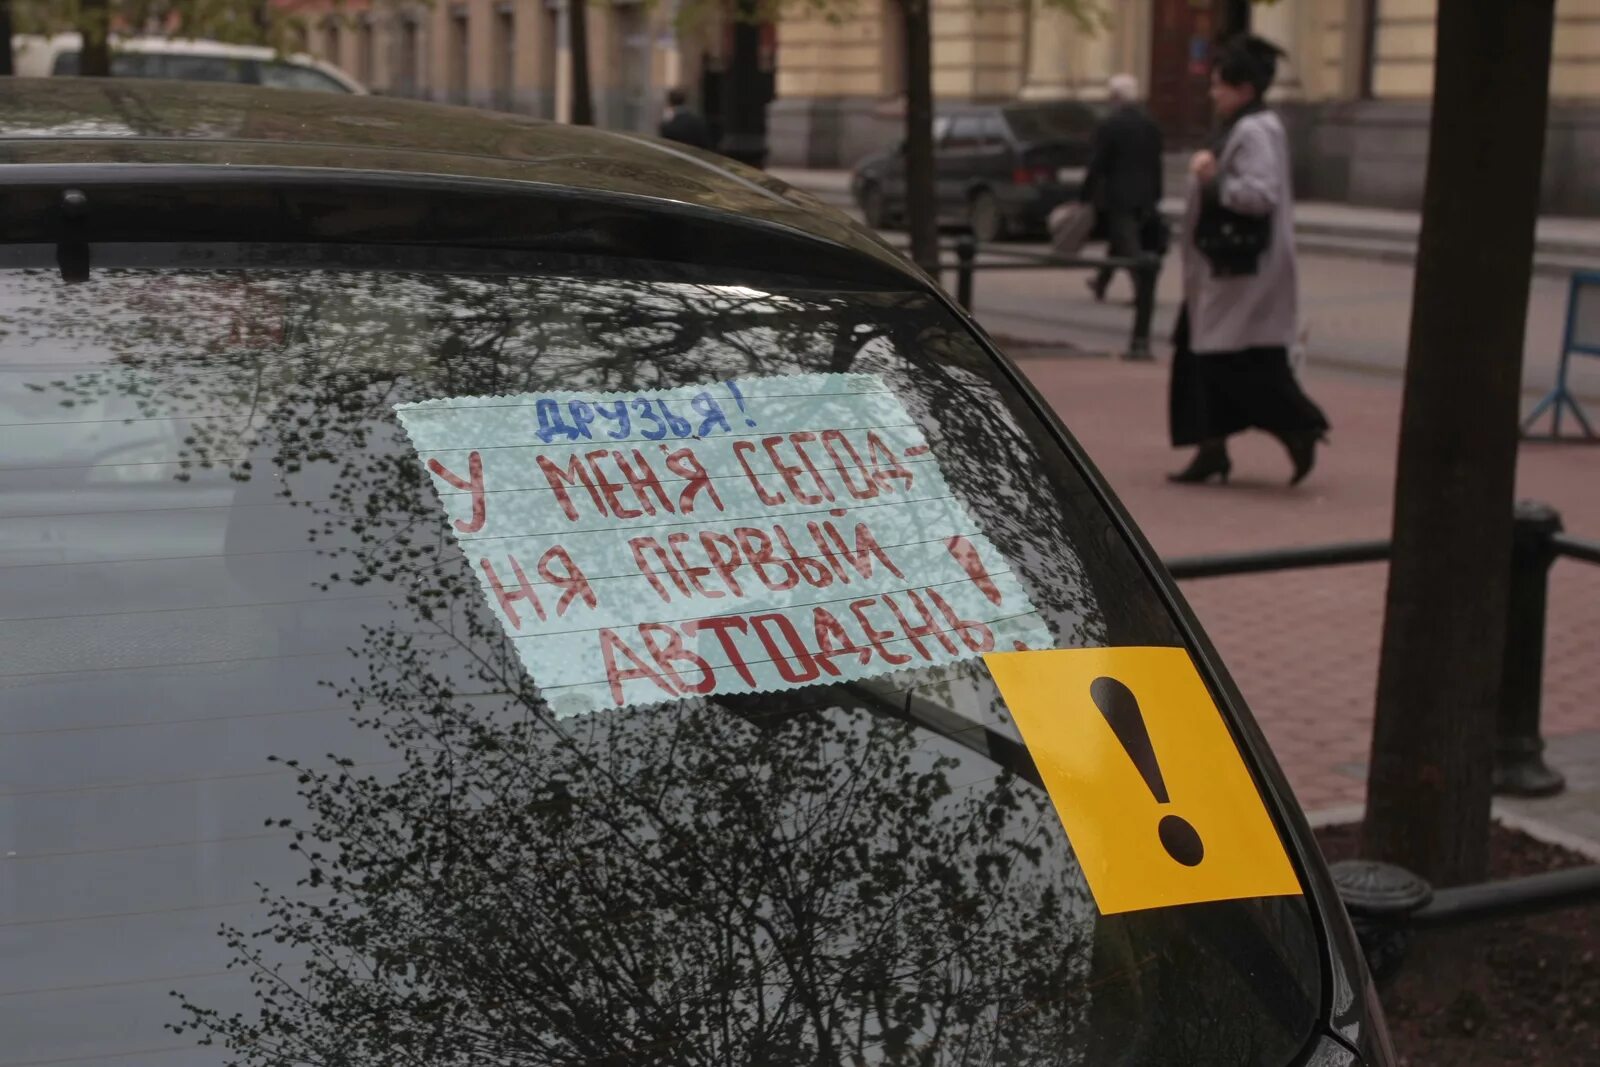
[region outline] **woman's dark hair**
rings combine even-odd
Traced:
[[[1212,67],[1223,82],[1232,86],[1252,85],[1256,90],[1258,97],[1264,96],[1275,77],[1279,58],[1287,53],[1271,42],[1257,36],[1241,34],[1226,41],[1220,46]]]

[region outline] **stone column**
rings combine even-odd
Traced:
[[[428,99],[439,101],[448,100],[452,73],[450,50],[452,37],[451,17],[453,13],[450,3],[435,3],[428,18],[430,30],[426,37],[428,58],[425,68],[426,74],[423,84],[427,86],[425,95]]]
[[[1106,95],[1106,82],[1113,73],[1132,73],[1144,82],[1149,66],[1150,0],[1123,0],[1108,9],[1109,23],[1086,32],[1070,15],[1037,2],[1030,16],[1025,80],[1020,94],[1023,99],[1102,98]]]
[[[1036,1],[1032,6],[1029,21],[1024,81],[1019,95],[1024,99],[1057,99],[1072,97],[1074,77],[1072,49],[1074,37],[1079,33],[1069,14]]]
[[[470,0],[465,6],[469,18],[467,49],[467,102],[476,107],[492,106],[494,94],[493,80],[496,66],[494,51],[497,47],[496,32],[496,0]]]
[[[1115,24],[1091,34],[1074,29],[1071,50],[1071,74],[1073,95],[1081,98],[1102,99],[1108,95],[1106,84],[1111,75],[1120,71],[1118,47],[1120,25]]]
[[[551,49],[547,39],[551,32],[545,6],[542,0],[516,0],[514,29],[516,34],[515,63],[513,74],[514,96],[518,110],[530,114],[543,115],[550,102],[544,99],[545,58]]]
[[[601,0],[589,3],[587,10],[587,27],[589,39],[589,68],[595,123],[598,128],[609,128],[614,120],[616,88],[618,80],[613,57],[617,54],[618,26],[617,10],[613,0]]]
[[[1152,0],[1126,0],[1114,7],[1111,27],[1105,31],[1111,39],[1111,73],[1126,73],[1138,78],[1142,96],[1148,89],[1150,62],[1152,14]]]
[[[556,21],[557,39],[556,46],[555,109],[554,114],[557,121],[570,123],[572,114],[570,28],[568,4],[576,0],[563,0],[560,5],[558,17]]]
[[[651,20],[653,77],[652,84],[664,90],[675,86],[689,91],[692,97],[697,86],[687,83],[684,77],[686,63],[693,46],[677,29],[675,23],[677,4],[673,3],[653,10]]]
[[[1361,97],[1364,86],[1367,43],[1370,30],[1368,14],[1369,0],[1333,0],[1341,5],[1341,39],[1339,45],[1340,62],[1337,94],[1341,99],[1353,100]]]
[[[1301,39],[1299,32],[1301,0],[1279,0],[1274,4],[1255,4],[1252,13],[1252,32],[1282,47],[1288,55],[1287,60],[1280,63],[1272,95],[1275,100],[1298,100],[1304,95],[1303,66],[1316,64],[1321,56],[1315,42]]]

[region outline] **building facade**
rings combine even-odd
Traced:
[[[1302,197],[1411,208],[1420,202],[1425,163],[1436,0],[1098,0],[1098,9],[1079,17],[1045,0],[932,0],[934,97],[941,103],[1102,97],[1108,76],[1123,71],[1137,75],[1174,149],[1204,143],[1211,119],[1206,91],[1210,47],[1220,35],[1246,27],[1281,44],[1289,57],[1273,95],[1294,136],[1298,187]],[[345,68],[380,91],[560,118],[569,116],[568,0],[437,0],[414,8],[386,0],[365,11],[351,5],[310,18],[307,48]],[[900,140],[905,82],[902,0],[836,0],[825,13],[798,3],[762,35],[761,56],[770,162],[789,166],[844,167]],[[727,103],[723,77],[732,56],[733,26],[705,19],[680,27],[674,1],[588,0],[589,49],[597,122],[616,129],[652,131],[667,87],[682,85],[715,123]],[[1600,0],[1558,0],[1545,181],[1546,211],[1600,215]]]
[[[1202,144],[1210,122],[1206,83],[1210,43],[1226,32],[1247,27],[1283,46],[1289,57],[1272,98],[1289,123],[1295,143],[1297,185],[1302,196],[1404,208],[1420,203],[1425,164],[1437,0],[1285,0],[1253,4],[1239,0],[1104,0],[1100,19],[1081,20],[1042,0],[933,0],[933,74],[936,99],[949,102],[1104,97],[1106,78],[1119,71],[1138,76],[1173,148]],[[864,0],[842,20],[795,16],[779,25],[777,98],[770,119],[774,162],[808,166],[842,166],[898,140],[904,77],[900,0]],[[1551,115],[1545,164],[1545,210],[1600,215],[1600,0],[1557,0]]]
[[[305,24],[304,49],[345,69],[376,92],[521,113],[565,121],[571,116],[571,51],[569,47],[569,7],[566,0],[434,0],[432,4],[300,5]],[[644,132],[656,129],[665,90],[684,81],[686,68],[697,76],[705,50],[676,33],[668,7],[639,0],[587,4],[588,53],[596,123],[609,128]]]

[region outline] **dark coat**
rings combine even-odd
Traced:
[[[714,146],[709,125],[701,115],[686,107],[674,108],[660,126],[659,133],[662,138],[703,149],[712,150]]]
[[[1101,122],[1094,134],[1091,158],[1081,197],[1103,211],[1143,212],[1155,208],[1161,200],[1163,189],[1163,141],[1159,127],[1144,109],[1133,103],[1120,107]]]

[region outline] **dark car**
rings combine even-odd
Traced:
[[[7,1062],[196,1067],[203,1064],[1103,1064],[1390,1065],[1379,1007],[1315,843],[1242,700],[1158,561],[1054,414],[946,295],[868,232],[759,173],[678,147],[511,117],[377,99],[153,82],[19,79],[0,82],[0,785],[0,1025]]]
[[[946,111],[936,117],[934,129],[937,194],[941,223],[969,227],[977,240],[985,244],[1009,236],[1042,235],[1049,212],[1061,203],[1077,197],[1088,165],[1093,132],[1101,113],[1097,106],[1075,102],[1051,102],[969,107]],[[883,228],[902,223],[906,209],[904,144],[861,161],[852,174],[852,194],[870,227]]]

